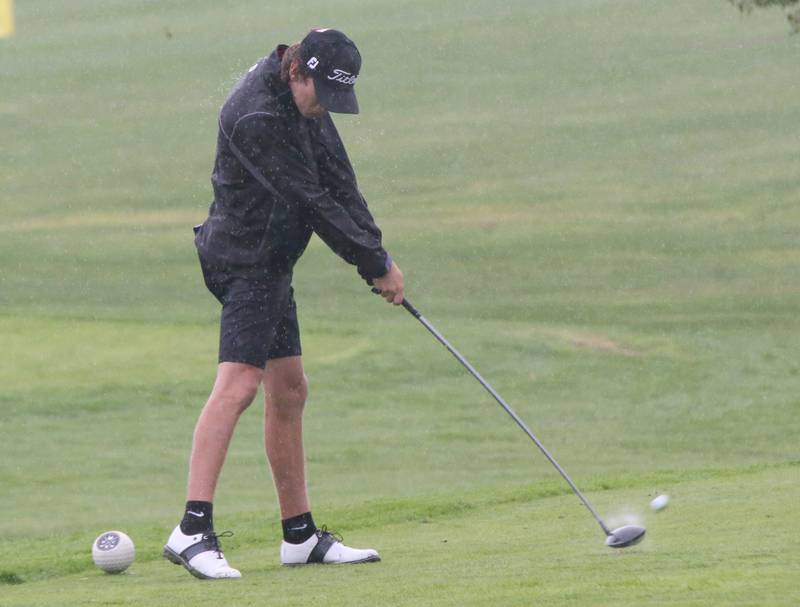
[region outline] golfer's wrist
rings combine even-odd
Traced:
[[[386,256],[386,260],[384,265],[385,269],[384,274],[383,272],[382,276],[385,276],[390,270],[393,264],[393,261],[390,255],[387,252]]]
[[[381,249],[378,254],[366,259],[362,259],[358,266],[358,272],[365,280],[370,281],[381,278],[387,275],[393,264],[391,257],[385,250]]]

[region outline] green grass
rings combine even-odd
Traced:
[[[800,603],[795,505],[800,497],[800,346],[798,340],[800,232],[797,56],[800,43],[776,12],[742,16],[725,2],[588,1],[285,3],[81,2],[17,2],[17,37],[0,41],[0,345],[0,605],[195,605],[207,601],[241,605],[795,605]],[[296,269],[295,281],[311,392],[306,420],[309,481],[316,519],[342,531],[349,542],[378,547],[385,561],[372,567],[284,570],[277,564],[278,510],[263,452],[259,406],[247,412],[237,430],[215,504],[219,528],[235,531],[225,550],[246,578],[235,584],[202,584],[160,558],[160,547],[180,514],[193,424],[214,379],[218,308],[201,281],[189,229],[207,212],[218,108],[237,76],[278,42],[296,41],[309,26],[340,26],[358,42],[365,59],[359,90],[362,115],[336,118],[363,190],[407,279],[409,299],[461,350],[523,416],[609,521],[637,517],[649,528],[644,544],[618,554],[606,548],[596,524],[547,462],[488,396],[410,316],[371,297],[354,272],[315,240]],[[127,531],[137,544],[137,562],[122,576],[104,576],[90,562],[93,537],[112,527]],[[654,515],[646,505],[658,491],[673,496],[669,509]]]
[[[174,603],[187,605],[200,600],[223,601],[239,605],[358,604],[427,605],[531,604],[558,605],[680,604],[685,605],[790,605],[796,597],[786,593],[787,572],[799,566],[795,539],[786,531],[792,527],[798,465],[793,465],[700,474],[695,481],[669,474],[649,478],[642,484],[666,484],[675,488],[670,508],[647,519],[649,537],[638,547],[614,554],[601,544],[599,531],[575,504],[575,498],[536,491],[470,494],[459,497],[409,500],[402,503],[376,502],[335,513],[361,529],[350,536],[358,543],[380,535],[385,555],[383,563],[362,567],[282,569],[264,549],[264,540],[277,541],[274,531],[262,534],[256,516],[238,516],[232,521],[249,530],[229,541],[245,577],[232,584],[200,583],[156,557],[161,539],[153,528],[136,529],[147,539],[144,555],[123,575],[112,577],[90,568],[86,554],[59,567],[58,583],[33,581],[13,588],[18,604],[82,604],[89,597],[104,605],[162,604],[165,591]],[[614,500],[621,504],[638,502],[648,488],[614,489]],[[61,540],[77,552],[82,545],[75,536]],[[762,491],[771,494],[769,502],[757,497]]]

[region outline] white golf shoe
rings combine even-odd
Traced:
[[[324,526],[318,530],[307,540],[301,544],[293,544],[283,541],[281,545],[281,563],[286,566],[296,566],[312,564],[354,564],[381,561],[377,551],[370,549],[354,549],[342,544],[342,538],[337,534],[330,532]]]
[[[218,534],[211,532],[205,534],[185,535],[178,525],[173,531],[163,551],[164,557],[178,565],[182,565],[193,575],[201,579],[236,579],[241,577],[241,573],[229,565],[222,552],[218,538],[231,536],[231,531]]]

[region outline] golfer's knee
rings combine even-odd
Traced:
[[[305,374],[297,374],[299,375],[284,379],[271,385],[266,396],[268,401],[281,412],[291,412],[302,411],[308,396],[308,382]]]
[[[253,385],[242,382],[242,384],[227,387],[219,391],[215,391],[214,398],[220,406],[237,411],[239,414],[247,409],[253,401],[256,395],[258,387],[258,382]]]
[[[211,399],[219,406],[236,411],[240,413],[247,409],[254,399],[257,393],[261,380],[261,373],[248,371],[237,373],[226,372],[224,376],[219,377],[212,393]]]

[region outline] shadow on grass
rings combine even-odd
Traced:
[[[25,580],[14,572],[6,571],[0,571],[0,584],[13,585],[23,584]]]

